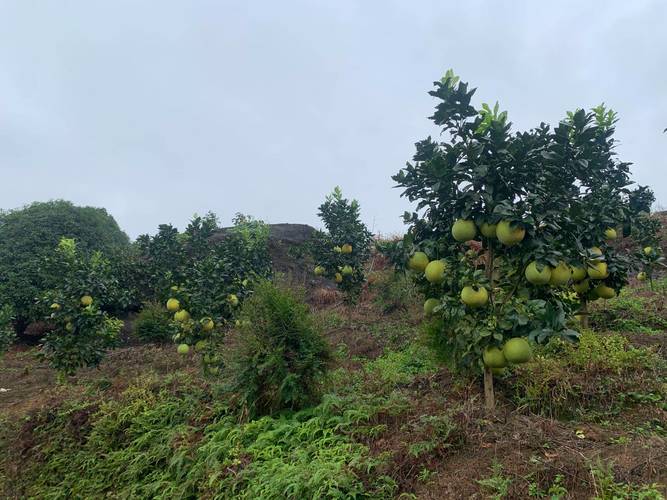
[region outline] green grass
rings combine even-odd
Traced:
[[[616,481],[613,471],[613,464],[599,461],[590,465],[590,473],[595,493],[592,500],[617,500],[621,499],[636,500],[663,500],[664,498],[657,484],[639,485]]]
[[[417,375],[432,372],[437,368],[437,364],[431,352],[424,347],[417,344],[412,344],[402,351],[390,351],[385,355],[373,361],[368,362],[365,366],[365,370],[376,383],[392,385],[403,384],[407,384]]]
[[[515,367],[514,374],[507,380],[512,397],[519,406],[544,415],[561,418],[598,419],[610,414],[617,414],[622,408],[637,404],[664,405],[667,383],[664,377],[667,362],[651,349],[632,347],[624,336],[616,334],[601,335],[590,331],[583,331],[578,344],[572,344],[557,340],[551,341],[548,345],[537,350],[533,362]]]
[[[637,288],[624,288],[618,297],[604,301],[597,301],[592,304],[590,316],[591,327],[602,331],[607,330],[619,332],[625,332],[647,334],[658,334],[667,331],[667,278],[663,278],[654,282],[654,290],[650,290],[647,285]]]
[[[314,316],[315,323],[320,330],[325,331],[332,330],[343,327],[346,323],[346,319],[340,312],[333,310],[323,310],[317,312]]]

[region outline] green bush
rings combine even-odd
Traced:
[[[281,288],[269,282],[265,281],[259,284],[253,296],[245,302],[240,318],[239,336],[233,341],[228,363],[233,379],[233,390],[239,393],[242,404],[251,415],[269,414],[285,409],[297,410],[317,402],[330,355],[328,347],[320,332],[316,330],[307,306],[293,291]]]
[[[171,317],[163,305],[155,302],[150,302],[145,304],[143,308],[135,320],[134,325],[134,331],[137,337],[145,342],[170,342],[174,333]]]
[[[14,317],[13,308],[9,305],[0,306],[0,356],[6,352],[15,340],[15,334],[12,323]]]
[[[20,209],[0,213],[0,303],[11,304],[15,312],[17,329],[21,331],[29,322],[41,319],[41,309],[35,302],[44,292],[57,284],[59,277],[44,267],[44,260],[63,237],[76,239],[81,250],[86,253],[98,250],[108,254],[129,246],[129,240],[126,234],[120,230],[114,218],[101,208],[87,207],[78,207],[67,201],[57,200],[43,203],[34,203]]]
[[[236,307],[228,301],[229,295],[234,295],[241,302],[250,293],[253,280],[259,277],[269,277],[271,270],[268,243],[268,225],[238,213],[234,220],[234,226],[225,230],[220,238],[213,241],[212,237],[218,229],[217,218],[212,212],[203,217],[195,215],[183,233],[169,225],[161,225],[157,234],[153,236],[143,235],[138,238],[134,248],[136,252],[134,278],[144,302],[154,301],[164,303],[170,297],[177,298],[185,309],[195,318],[212,317],[218,324],[232,317]]]
[[[269,228],[264,222],[254,220],[248,216],[237,214],[232,228],[226,229],[223,238],[214,244],[209,244],[208,248],[184,273],[184,286],[180,287],[182,293],[186,295],[184,305],[194,317],[211,317],[217,320],[228,320],[234,315],[237,306],[228,300],[230,295],[234,295],[241,303],[252,291],[253,283],[258,279],[270,277],[271,263],[268,247]]]
[[[189,273],[195,269],[199,262],[206,258],[211,252],[213,245],[208,242],[211,237],[218,228],[217,216],[210,212],[203,216],[194,215],[183,233],[179,233],[178,229],[169,224],[163,224],[159,225],[157,234],[152,236],[145,234],[139,236],[133,246],[137,255],[134,272],[137,289],[141,290],[141,297],[146,301],[157,301],[162,302],[167,299],[169,290],[172,285],[183,285],[186,281]]]

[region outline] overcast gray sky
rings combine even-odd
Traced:
[[[607,103],[621,114],[617,131],[622,159],[633,162],[634,180],[653,187],[661,207],[667,207],[667,171],[665,164],[667,113],[667,1],[538,1],[273,1],[0,0],[0,208],[13,208],[37,200],[61,198],[80,204],[106,207],[131,237],[154,231],[159,223],[170,222],[182,229],[192,214],[214,210],[226,224],[236,211],[251,214],[268,222],[306,223],[318,226],[317,207],[336,184],[360,201],[364,220],[377,232],[390,233],[402,231],[401,213],[409,207],[389,178],[413,155],[414,143],[434,131],[427,119],[435,102],[426,93],[448,67],[478,88],[477,103],[499,101],[518,130],[544,122],[555,123],[570,109]]]

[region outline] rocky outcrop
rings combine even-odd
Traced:
[[[274,271],[285,274],[291,280],[305,285],[310,277],[312,264],[310,257],[303,250],[303,245],[309,241],[317,229],[305,224],[298,224],[283,223],[279,224],[269,224],[269,250]],[[212,243],[224,239],[226,232],[231,228],[221,228],[211,237]]]

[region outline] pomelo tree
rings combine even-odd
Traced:
[[[526,132],[512,132],[507,113],[483,103],[479,110],[471,104],[475,89],[471,89],[449,70],[430,93],[438,102],[431,120],[442,129],[443,142],[428,138],[417,143],[414,158],[393,178],[409,200],[417,204],[415,212],[405,214],[404,220],[410,226],[402,245],[406,263],[427,300],[430,338],[441,357],[457,369],[477,373],[483,369],[487,408],[494,408],[493,373],[502,371],[507,364],[525,362],[531,357],[531,342],[544,342],[554,336],[575,340],[578,332],[568,327],[568,317],[588,301],[615,295],[627,281],[627,274],[633,264],[631,256],[616,250],[614,240],[625,223],[633,224],[637,218],[630,205],[629,164],[618,160],[614,151],[614,112],[601,106],[589,112],[579,110],[569,113],[554,129],[544,123]]]
[[[360,207],[358,201],[344,198],[340,187],[336,187],[319,208],[319,216],[323,222],[326,230],[316,232],[311,243],[311,252],[316,264],[314,271],[315,275],[325,277],[334,281],[343,293],[345,303],[350,307],[358,301],[365,279],[364,266],[370,256],[370,246],[372,239],[372,234],[360,218]]]
[[[638,269],[637,280],[642,281],[648,281],[653,289],[653,281],[656,271],[667,268],[664,257],[662,254],[660,233],[661,223],[659,219],[651,215],[650,208],[655,201],[655,197],[652,191],[646,187],[641,187],[630,194],[630,204],[632,211],[636,215],[633,221],[624,226],[624,234],[629,235],[635,249],[635,256],[638,263]]]
[[[184,233],[177,238],[180,248],[178,255],[173,261],[183,263],[176,273],[163,273],[167,277],[180,276],[180,281],[174,282],[160,294],[168,311],[173,315],[173,339],[178,345],[178,353],[188,354],[192,346],[200,355],[205,373],[215,374],[219,371],[222,359],[218,352],[225,326],[232,324],[243,301],[253,293],[254,286],[258,280],[265,279],[271,275],[271,261],[268,248],[269,230],[267,224],[238,213],[234,219],[234,226],[225,230],[221,238],[216,241],[210,239],[218,228],[213,214],[209,214],[206,218],[194,217]]]
[[[123,322],[111,317],[100,308],[100,297],[107,288],[103,280],[98,278],[106,275],[110,265],[109,261],[99,252],[88,254],[77,248],[75,240],[63,238],[48,261],[49,268],[57,271],[60,277],[58,286],[45,293],[38,303],[46,313],[46,320],[50,327],[42,342],[40,354],[57,372],[61,380],[67,375],[72,375],[81,367],[97,366],[103,359],[108,349],[116,345]]]

